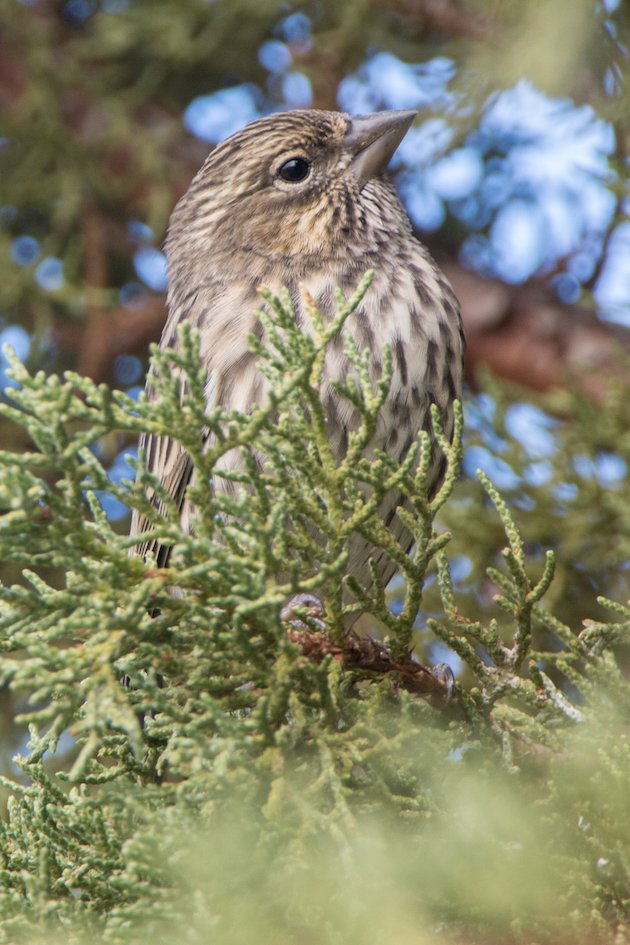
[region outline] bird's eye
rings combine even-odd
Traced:
[[[288,182],[295,183],[303,181],[309,175],[311,167],[310,163],[306,159],[299,157],[295,157],[288,160],[280,166],[278,173],[279,177]]]

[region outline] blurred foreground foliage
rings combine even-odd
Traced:
[[[630,829],[628,817],[630,687],[621,670],[630,608],[602,600],[599,619],[569,626],[562,617],[570,569],[563,540],[557,539],[561,593],[554,594],[554,555],[542,550],[543,534],[524,542],[514,520],[528,524],[523,485],[512,489],[513,512],[486,477],[457,484],[462,443],[443,444],[450,463],[444,487],[430,502],[424,484],[426,433],[419,439],[417,467],[361,458],[387,387],[387,368],[377,389],[368,385],[364,354],[346,345],[354,377],[342,392],[360,410],[361,422],[343,463],[334,463],[319,399],[319,374],[327,344],[353,314],[368,278],[352,301],[340,300],[337,320],[324,326],[314,310],[312,337],[298,333],[287,298],[266,298],[267,349],[259,349],[261,365],[274,386],[272,402],[247,416],[207,411],[194,333],[182,333],[178,350],[153,355],[160,401],[152,406],[79,377],[32,376],[15,360],[16,389],[2,413],[26,429],[33,446],[27,453],[0,452],[0,554],[25,572],[23,582],[1,587],[2,681],[29,700],[30,743],[17,782],[3,781],[10,796],[0,838],[0,942],[208,942],[418,943],[449,942],[620,942],[630,934]],[[440,706],[403,690],[394,676],[346,666],[332,655],[318,661],[290,640],[279,609],[296,591],[312,591],[327,600],[326,636],[343,644],[346,618],[359,607],[384,625],[393,653],[404,653],[422,621],[433,610],[422,645],[446,647],[463,664],[450,705]],[[143,431],[176,437],[191,455],[197,475],[192,489],[200,511],[197,534],[186,535],[151,506],[144,490],[160,488],[140,466],[139,483],[112,484],[97,456],[100,438]],[[388,607],[383,587],[364,592],[344,579],[349,536],[359,529],[395,559],[400,554],[380,525],[375,498],[394,483],[405,492],[417,548],[401,565],[408,589]],[[170,568],[128,554],[133,541],[113,530],[98,501],[105,490],[146,514],[152,538],[172,546]],[[211,490],[223,453],[241,449],[247,470],[237,495]],[[465,555],[488,568],[475,587],[462,585],[452,564]],[[628,544],[623,520],[607,533],[607,569]],[[556,452],[550,482],[569,475],[567,459]],[[506,438],[499,452],[517,466],[519,444]],[[453,540],[433,521],[442,505],[441,521],[451,520]],[[263,472],[251,459],[252,447],[268,458]],[[58,757],[71,735],[70,764]],[[551,535],[563,523],[549,511]],[[602,418],[597,432],[617,432]],[[593,527],[595,547],[605,538]]]

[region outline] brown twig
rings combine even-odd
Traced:
[[[82,229],[84,249],[84,267],[87,301],[85,328],[82,334],[82,345],[77,364],[78,372],[97,379],[99,366],[103,359],[103,352],[108,348],[108,335],[111,330],[108,325],[106,308],[103,303],[103,294],[108,284],[107,245],[104,222],[99,211],[93,204],[85,209],[82,219]]]
[[[343,644],[333,644],[323,632],[306,629],[301,630],[291,627],[287,631],[288,638],[299,647],[304,656],[314,662],[320,662],[327,656],[331,656],[347,669],[382,676],[392,673],[392,682],[397,689],[403,689],[414,694],[429,697],[441,705],[446,705],[451,697],[454,678],[451,669],[444,663],[431,668],[426,667],[414,658],[410,651],[402,660],[395,660],[388,645],[369,637],[360,637],[351,631]]]
[[[399,0],[398,7],[401,13],[414,24],[428,34],[433,33],[441,33],[451,36],[465,36],[477,39],[486,39],[491,31],[492,26],[490,20],[476,12],[471,11],[455,0]]]
[[[409,652],[401,659],[394,658],[390,646],[380,641],[349,631],[342,643],[334,643],[327,635],[324,622],[325,610],[319,599],[309,594],[298,594],[282,609],[281,618],[287,625],[286,633],[289,640],[297,646],[308,660],[318,663],[329,655],[347,670],[380,677],[389,676],[394,687],[421,696],[430,698],[436,705],[445,706],[450,701],[454,680],[452,670],[445,664],[439,664],[431,668],[425,667]],[[301,618],[302,613],[309,620],[310,626]]]

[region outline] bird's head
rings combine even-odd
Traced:
[[[359,116],[327,111],[303,110],[279,113],[253,121],[214,148],[173,213],[167,244],[170,265],[185,266],[182,253],[211,254],[214,265],[246,255],[252,262],[318,255],[322,259],[340,252],[366,224],[371,205],[378,203],[378,179],[414,119],[416,111],[391,111]]]

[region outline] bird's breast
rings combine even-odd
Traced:
[[[286,286],[298,324],[306,332],[314,331],[308,311],[312,299],[326,322],[337,314],[336,287],[351,297],[368,267],[377,270],[364,298],[329,345],[323,375],[322,402],[338,435],[341,452],[349,434],[361,421],[353,404],[336,392],[335,383],[345,383],[355,371],[345,351],[348,337],[363,351],[369,351],[369,380],[375,386],[382,376],[386,348],[391,352],[392,370],[390,389],[379,418],[374,446],[402,455],[420,429],[427,426],[431,403],[436,403],[447,413],[453,398],[461,394],[462,354],[458,312],[449,287],[419,243],[375,260],[371,255],[294,271],[275,267],[260,281],[232,279],[217,288],[207,305],[198,302],[194,321],[202,335],[202,357],[210,379],[208,389],[213,405],[220,404],[225,409],[247,412],[253,403],[263,402],[268,393],[268,382],[260,371],[247,339],[252,332],[264,340],[257,312],[263,304],[258,291],[262,283],[277,295]]]

